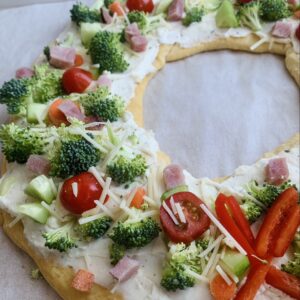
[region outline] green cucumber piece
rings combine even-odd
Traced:
[[[95,35],[97,32],[101,31],[101,27],[100,23],[81,23],[80,26],[80,35],[82,43],[86,48],[88,48],[91,40]]]
[[[12,187],[16,182],[17,181],[15,177],[10,175],[11,176],[5,176],[1,178],[0,185],[0,196],[3,196],[7,194]]]
[[[27,108],[27,122],[30,123],[38,123],[38,120],[40,116],[44,113],[47,108],[47,105],[38,103],[30,103]]]
[[[231,0],[224,0],[221,5],[217,11],[216,18],[216,23],[217,27],[222,28],[234,28],[239,26],[237,18],[235,14],[233,3],[232,4]]]
[[[23,214],[28,216],[34,220],[42,224],[44,224],[46,223],[49,216],[49,213],[47,209],[43,207],[40,203],[36,202],[34,203],[29,203],[21,205],[18,207],[18,211]]]
[[[173,195],[180,192],[187,192],[188,190],[188,186],[186,185],[182,185],[178,186],[170,190],[169,190],[162,194],[161,199],[163,201],[167,199]]]
[[[56,193],[54,189],[54,184],[52,180],[48,178],[44,175],[40,175],[32,180],[25,189],[25,193],[30,196],[37,200],[44,201],[49,204],[55,199],[56,195]]]
[[[107,125],[107,131],[109,139],[112,144],[116,146],[119,144],[119,140],[118,139],[115,135],[109,122]]]
[[[221,261],[224,265],[225,269],[227,268],[240,279],[243,277],[248,268],[249,268],[250,264],[249,260],[247,256],[242,254],[241,253],[234,250],[228,249],[226,249],[225,254]]]

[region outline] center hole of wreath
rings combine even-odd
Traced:
[[[173,63],[169,63],[152,79],[147,88],[144,99],[144,111],[145,127],[154,131],[161,149],[171,157],[173,161],[180,164],[195,176],[203,176],[216,177],[230,175],[235,168],[242,164],[251,164],[261,157],[263,153],[273,149],[299,131],[299,89],[285,68],[283,58],[271,54],[257,55],[237,52],[219,51],[220,52],[204,53]]]

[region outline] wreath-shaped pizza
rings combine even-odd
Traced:
[[[300,298],[300,265],[299,149],[299,134],[251,166],[241,166],[229,177],[216,180],[205,178],[196,179],[179,165],[171,164],[168,157],[160,151],[153,134],[142,128],[142,96],[148,81],[167,62],[177,60],[203,51],[226,49],[273,53],[285,55],[286,67],[300,86],[300,47],[299,2],[283,0],[160,0],[129,0],[125,3],[112,0],[99,0],[90,8],[78,2],[70,10],[72,23],[55,41],[46,47],[32,69],[24,68],[17,70],[16,77],[4,83],[0,90],[0,102],[6,104],[13,121],[1,127],[0,136],[6,161],[2,166],[5,173],[0,182],[0,220],[7,235],[34,259],[44,277],[63,299],[209,299],[224,300],[277,299]]]

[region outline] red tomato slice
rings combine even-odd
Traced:
[[[247,279],[245,283],[238,292],[235,298],[235,300],[253,300],[258,290],[265,280],[265,278],[270,268],[270,264],[261,264],[254,267],[252,267],[247,277]]]
[[[126,5],[130,11],[136,10],[138,11],[142,11],[150,13],[153,11],[154,7],[153,1],[151,0],[127,0]]]
[[[222,224],[239,244],[243,247],[243,249],[247,252],[249,260],[253,263],[257,262],[256,258],[254,258],[255,252],[248,240],[242,231],[240,231],[244,229],[234,220],[237,220],[233,218],[237,215],[234,214],[235,210],[233,210],[233,216],[231,216],[226,206],[229,202],[230,208],[236,206],[232,203],[236,200],[233,197],[233,200],[223,194],[219,194],[216,200],[215,205],[216,213],[219,219]],[[237,218],[239,221],[241,219]]]
[[[189,243],[198,238],[206,231],[210,224],[210,220],[200,207],[200,205],[204,202],[195,195],[189,192],[181,192],[173,195],[174,202],[180,204],[185,215],[187,223],[181,223],[178,225],[175,224],[165,209],[161,205],[160,212],[160,218],[162,226],[166,234],[170,240],[176,243]],[[165,202],[171,210],[170,198],[169,197]]]
[[[271,248],[273,251],[273,255],[276,257],[282,257],[285,253],[290,245],[296,233],[298,227],[300,223],[300,206],[296,205],[295,207],[291,207],[289,212],[286,216],[283,222],[280,226],[279,230],[274,239],[275,243],[275,245]]]
[[[92,73],[88,71],[82,69],[80,68],[74,67],[65,71],[62,78],[63,87],[67,93],[83,93],[90,84],[92,81]]]
[[[300,279],[295,276],[292,275],[275,268],[276,267],[271,267],[266,277],[266,282],[276,288],[279,289],[290,296],[296,299],[300,299]]]
[[[258,256],[264,258],[269,254],[270,250],[270,246],[275,234],[279,229],[283,219],[285,215],[289,212],[290,208],[296,206],[298,199],[298,195],[297,191],[293,188],[289,188],[279,195],[279,196],[267,213],[261,226],[255,241],[255,246],[256,252]]]
[[[94,175],[88,172],[84,172],[80,174],[70,178],[65,181],[62,187],[60,194],[60,198],[61,202],[65,209],[66,209],[72,213],[77,214],[81,214],[86,211],[95,207],[96,205],[94,201],[99,199],[102,192],[102,188],[97,180]],[[72,183],[77,183],[78,189],[78,195],[75,197],[72,186]],[[106,197],[105,202],[109,199]]]

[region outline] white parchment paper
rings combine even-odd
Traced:
[[[145,126],[154,130],[162,149],[176,161],[181,164],[194,175],[216,177],[230,174],[237,165],[253,163],[264,152],[274,148],[299,130],[299,90],[286,71],[281,58],[270,55],[255,55],[225,51],[213,53],[206,53],[178,62],[167,65],[150,83],[145,96]],[[43,5],[33,5],[0,11],[0,84],[14,76],[15,69],[24,66],[30,66],[46,45],[60,33],[69,20],[69,10],[74,1]],[[34,281],[30,279],[30,270],[34,265],[28,257],[13,245],[0,229],[0,299],[7,300],[21,299],[26,300],[53,300],[59,298],[44,280]],[[6,118],[3,108],[0,109],[2,123]]]

